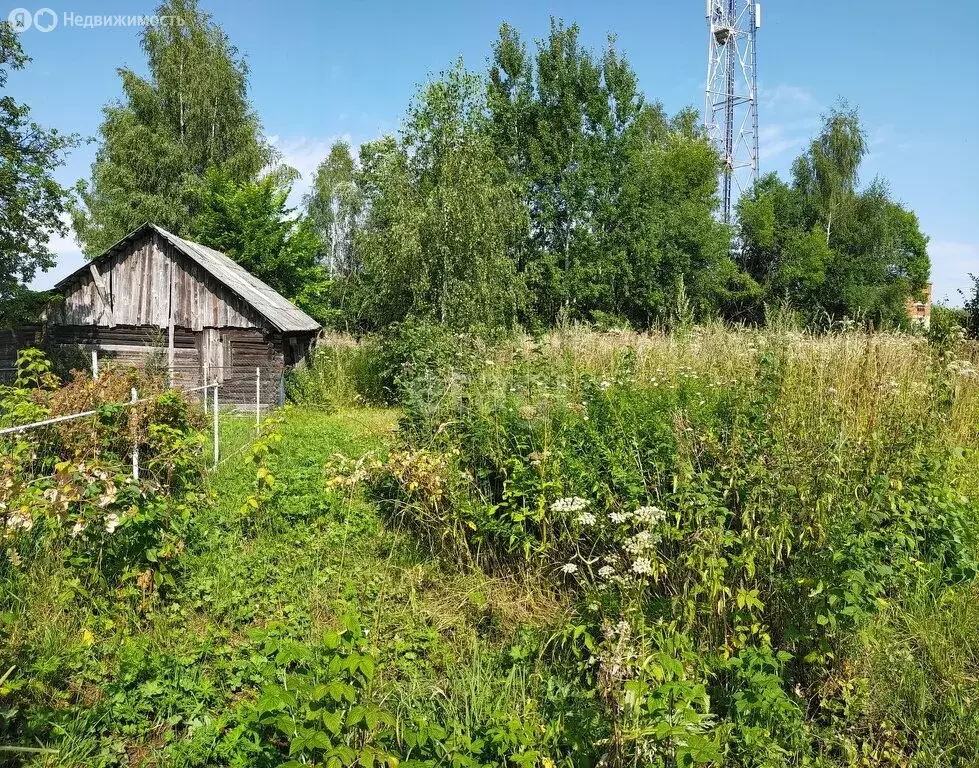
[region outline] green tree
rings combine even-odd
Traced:
[[[287,201],[291,188],[290,179],[279,174],[269,174],[256,181],[237,182],[213,168],[205,174],[204,182],[195,191],[195,207],[198,211],[189,229],[188,236],[227,255],[315,318],[322,321],[329,319],[329,280],[325,269],[318,260],[321,244],[309,217],[296,218]]]
[[[364,262],[365,313],[379,326],[411,317],[430,319],[452,328],[509,326],[514,322],[520,295],[513,254],[513,243],[526,229],[524,212],[517,193],[487,136],[483,80],[465,71],[460,64],[424,88],[409,110],[400,141],[389,137],[363,146],[361,152],[361,185],[369,205],[365,226],[356,243]]]
[[[97,254],[145,221],[152,221],[182,235],[195,215],[193,190],[209,168],[215,168],[234,182],[249,181],[274,160],[274,152],[262,137],[260,124],[247,97],[248,68],[221,28],[192,0],[168,0],[156,9],[156,15],[182,19],[180,24],[172,23],[146,27],[140,41],[147,58],[149,75],[146,79],[128,68],[119,69],[124,100],[105,106],[99,146],[90,182],[77,185],[80,202],[73,214],[74,226],[88,256]]]
[[[529,55],[517,32],[505,23],[494,46],[487,95],[490,118],[488,126],[495,148],[521,189],[531,222],[517,257],[531,297],[529,322],[549,326],[562,314],[588,319],[611,313],[644,327],[663,315],[682,277],[694,305],[705,313],[717,307],[738,271],[727,255],[729,234],[713,220],[717,157],[693,127],[696,115],[689,110],[668,121],[660,106],[646,103],[628,60],[617,51],[613,37],[599,56],[579,45],[579,28],[552,18],[549,38],[538,42],[535,56]]]
[[[67,151],[78,144],[77,137],[62,135],[55,129],[45,129],[30,121],[29,107],[16,101],[4,92],[10,71],[23,68],[30,60],[23,52],[16,34],[5,20],[0,25],[0,301],[24,294],[23,283],[30,281],[39,269],[45,270],[54,265],[54,256],[48,247],[51,234],[65,235],[67,229],[61,216],[66,213],[69,194],[54,178],[54,170],[62,165]]]
[[[841,101],[823,119],[823,130],[811,143],[808,152],[799,157],[793,165],[794,185],[816,205],[825,225],[826,241],[829,246],[834,216],[840,214],[853,199],[859,179],[858,173],[860,164],[867,151],[866,135],[860,123],[856,109]]]
[[[926,238],[921,232],[916,215],[891,199],[886,184],[877,178],[863,190],[857,188],[860,160],[865,151],[864,133],[855,111],[844,105],[826,115],[821,133],[794,164],[791,187],[770,173],[738,201],[741,267],[761,286],[761,300],[772,304],[786,300],[813,319],[859,317],[874,323],[901,323],[905,321],[905,302],[925,288],[930,270]]]
[[[312,188],[304,200],[306,210],[324,246],[321,258],[333,277],[349,277],[359,270],[359,263],[354,246],[357,230],[360,224],[364,205],[363,196],[357,181],[357,168],[348,143],[341,140],[332,145],[328,156],[318,167]]]

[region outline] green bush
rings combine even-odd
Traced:
[[[726,334],[735,374],[729,379],[697,360],[703,339],[669,340],[671,360],[654,369],[631,348],[616,348],[597,367],[545,348],[518,355],[498,349],[498,365],[456,343],[455,352],[425,366],[426,375],[402,379],[406,446],[370,471],[376,494],[395,501],[396,514],[437,548],[461,561],[504,572],[520,567],[546,571],[579,601],[577,680],[604,697],[614,763],[663,765],[717,762],[720,753],[730,764],[768,766],[817,760],[833,707],[847,705],[841,690],[828,685],[846,664],[847,643],[882,607],[915,591],[925,578],[944,588],[974,580],[979,520],[966,491],[975,484],[975,446],[956,444],[958,424],[974,407],[976,392],[970,373],[947,367],[944,353],[931,357],[910,337],[813,340],[800,334]],[[673,658],[672,716],[647,701],[670,679],[662,663],[649,662],[665,652]],[[689,718],[681,727],[675,719],[681,702]],[[847,734],[843,740],[856,750],[862,737]],[[688,644],[680,659],[673,636]]]
[[[317,346],[307,364],[289,371],[286,381],[287,399],[296,404],[316,407],[331,411],[385,402],[374,345],[367,343],[353,343],[346,339],[336,340],[327,339]]]

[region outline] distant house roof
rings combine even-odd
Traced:
[[[172,246],[200,266],[215,279],[246,302],[281,332],[310,332],[319,330],[320,324],[276,291],[226,255],[214,249],[179,237],[156,225],[147,223],[130,233],[90,262],[98,263],[133,240],[151,231],[166,239]],[[58,283],[55,289],[61,289],[90,271],[87,264]]]

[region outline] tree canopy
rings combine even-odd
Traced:
[[[255,181],[238,182],[213,167],[206,173],[202,184],[195,192],[197,213],[189,228],[189,237],[224,253],[318,320],[326,320],[328,277],[325,269],[318,261],[321,245],[310,218],[296,217],[287,202],[292,186],[291,176],[281,174],[269,174]]]
[[[55,129],[45,129],[30,120],[30,108],[4,93],[10,72],[25,67],[30,60],[23,50],[11,26],[5,21],[0,21],[0,300],[6,300],[22,293],[24,284],[34,277],[38,269],[47,269],[54,265],[54,257],[49,248],[51,234],[65,235],[67,228],[62,216],[67,212],[69,193],[54,179],[54,171],[63,164],[67,151],[78,143],[77,137],[60,133]]]
[[[89,183],[78,183],[79,203],[73,215],[74,227],[87,255],[96,255],[144,222],[151,221],[183,235],[195,214],[196,190],[208,169],[215,168],[233,182],[249,182],[274,159],[274,152],[262,137],[261,126],[247,96],[248,66],[222,30],[198,5],[196,0],[169,0],[157,8],[156,15],[182,19],[182,23],[148,26],[142,34],[141,45],[147,57],[149,76],[144,78],[128,68],[119,69],[124,98],[103,108],[105,118],[100,128],[101,140]]]
[[[842,103],[825,116],[821,132],[794,164],[791,185],[770,174],[761,179],[752,192],[739,200],[740,265],[761,287],[761,299],[772,304],[785,301],[815,319],[863,318],[874,323],[900,323],[906,319],[905,302],[925,288],[930,271],[926,237],[921,233],[916,215],[891,198],[885,181],[876,178],[863,189],[858,188],[860,163],[867,151],[866,139],[856,111]]]
[[[356,240],[364,269],[363,309],[369,319],[381,326],[410,316],[427,318],[451,327],[506,326],[515,323],[520,296],[512,253],[518,234],[526,227],[517,189],[496,154],[486,130],[485,97],[481,79],[465,71],[460,64],[424,88],[410,108],[401,139],[385,138],[362,147],[360,181],[369,206],[366,221]]]
[[[333,144],[327,157],[318,166],[311,190],[306,196],[304,202],[309,216],[323,244],[323,251],[320,256],[331,275],[344,277],[352,275],[359,270],[360,264],[354,244],[356,233],[361,221],[364,205],[364,200],[357,182],[357,168],[349,143],[339,139]]]
[[[645,327],[665,314],[679,282],[684,279],[696,306],[705,313],[718,309],[728,278],[737,271],[727,255],[727,231],[713,219],[718,158],[705,139],[694,129],[696,114],[688,110],[669,120],[660,105],[646,102],[630,64],[611,38],[599,55],[580,46],[578,27],[553,19],[548,38],[538,42],[532,57],[515,29],[505,23],[494,46],[488,85],[489,126],[495,149],[520,187],[530,222],[517,258],[531,298],[525,319],[532,324],[552,324],[560,315],[588,319],[611,314]]]
[[[930,275],[926,240],[913,213],[894,200],[880,178],[861,186],[860,169],[869,144],[856,111],[841,103],[826,116],[823,128],[793,165],[790,181],[768,174],[739,201],[736,228],[716,219],[718,158],[690,108],[671,116],[641,91],[636,73],[612,36],[599,51],[582,46],[578,27],[553,18],[547,36],[529,45],[509,24],[502,24],[484,74],[458,65],[420,87],[397,134],[367,142],[355,154],[346,142],[336,142],[318,168],[299,217],[286,203],[293,179],[272,168],[277,159],[248,100],[248,67],[218,25],[191,0],[167,0],[157,15],[182,18],[185,24],[148,27],[141,37],[150,75],[122,69],[123,100],[107,106],[91,181],[80,185],[74,224],[88,254],[96,254],[147,219],[224,251],[314,315],[350,329],[376,329],[414,317],[456,328],[509,327],[547,328],[566,319],[649,327],[670,321],[680,303],[698,316],[762,322],[768,304],[788,302],[812,318],[861,317],[873,323],[903,322],[905,301],[923,289]]]
[[[454,327],[526,325],[545,328],[561,319],[610,319],[643,327],[668,318],[680,286],[703,317],[725,310],[758,289],[729,256],[729,230],[714,219],[718,157],[696,126],[696,113],[687,109],[670,119],[659,104],[646,103],[630,65],[611,39],[599,55],[579,45],[579,29],[554,19],[548,38],[538,42],[533,56],[514,28],[503,24],[485,77],[458,66],[424,86],[408,112],[400,137],[386,137],[363,146],[356,167],[346,147],[338,144],[320,167],[306,206],[329,248],[324,257],[344,291],[349,286],[354,324],[374,328],[418,315]]]

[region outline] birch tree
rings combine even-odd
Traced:
[[[170,0],[156,9],[157,16],[181,20],[147,27],[141,35],[141,46],[147,58],[148,74],[146,78],[127,68],[119,69],[123,92],[122,100],[105,106],[100,141],[90,181],[78,183],[78,202],[72,220],[87,255],[96,255],[143,222],[152,221],[180,234],[185,231],[194,215],[195,190],[211,167],[236,183],[250,181],[275,158],[275,153],[263,138],[260,124],[247,95],[248,67],[221,28],[192,0]]]

